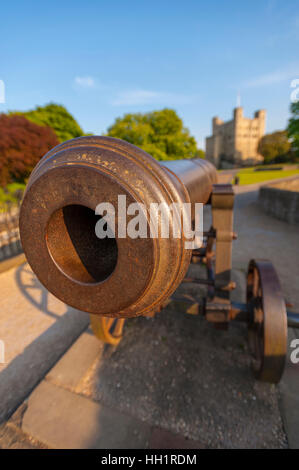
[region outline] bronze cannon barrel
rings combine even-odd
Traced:
[[[107,137],[88,136],[68,141],[54,148],[41,159],[29,178],[20,213],[20,231],[22,245],[28,261],[38,278],[50,292],[70,306],[94,314],[121,317],[147,315],[159,310],[183,279],[190,263],[191,250],[185,248],[185,237],[174,237],[170,228],[170,237],[130,237],[120,229],[120,217],[118,211],[115,217],[115,237],[98,238],[94,228],[101,217],[94,212],[100,203],[108,203],[117,208],[122,195],[125,214],[132,203],[143,204],[144,216],[150,234],[149,208],[151,204],[170,206],[174,203],[180,206],[187,202],[207,203],[216,180],[216,168],[210,163],[201,159],[173,161],[159,163],[144,151],[124,141]]]
[[[163,167],[167,168],[176,175],[187,190],[191,202],[194,203],[199,202],[206,203],[209,198],[211,193],[212,185],[216,182],[217,176],[215,167],[208,161],[201,159],[186,159],[182,160],[177,160],[161,162],[160,163]]]

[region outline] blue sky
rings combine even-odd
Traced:
[[[103,133],[115,118],[129,112],[142,112],[169,107],[175,108],[197,140],[200,147],[204,147],[204,138],[211,133],[211,118],[216,115],[223,119],[230,119],[239,89],[245,116],[250,117],[255,110],[261,108],[268,109],[267,132],[285,127],[289,114],[291,80],[299,77],[299,2],[286,0],[234,1],[159,0],[144,1],[124,0],[103,1],[99,0],[71,1],[5,1],[0,2],[0,79],[4,81],[6,102],[0,105],[0,112],[10,109],[26,110],[52,101],[64,104],[75,117],[86,132]]]

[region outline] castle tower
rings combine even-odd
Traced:
[[[265,134],[265,128],[266,110],[259,110],[254,113],[253,119],[245,118],[242,107],[236,107],[233,112],[233,120],[224,122],[217,117],[213,118],[212,123],[213,135],[206,138],[206,158],[220,168],[227,168],[237,166],[246,166],[255,164],[263,161],[263,157],[258,152],[258,145],[260,138]]]

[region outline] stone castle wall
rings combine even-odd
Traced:
[[[259,193],[259,203],[265,212],[281,220],[283,220],[291,224],[299,224],[299,177],[293,177],[284,182],[272,183],[271,185],[260,188]]]
[[[266,111],[262,110],[256,111],[252,120],[243,116],[243,108],[239,107],[234,110],[233,120],[225,122],[214,116],[212,123],[213,132],[212,136],[206,138],[206,158],[218,167],[230,165],[233,166],[243,166],[255,164],[263,161],[263,157],[258,152],[258,145],[260,138],[265,134],[265,123]]]

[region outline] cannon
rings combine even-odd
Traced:
[[[227,328],[231,320],[247,322],[249,343],[253,358],[253,370],[258,379],[275,383],[279,381],[283,371],[287,347],[287,311],[277,275],[271,263],[265,260],[251,260],[248,269],[246,304],[232,302],[229,295],[235,286],[231,279],[233,233],[233,213],[234,193],[231,185],[217,184],[217,171],[211,163],[202,159],[194,159],[158,162],[145,152],[133,145],[121,140],[107,137],[88,136],[70,140],[54,148],[43,157],[33,171],[29,179],[20,211],[20,232],[22,245],[29,264],[40,281],[48,290],[65,303],[90,314],[93,331],[98,338],[115,345],[120,341],[125,319],[138,316],[153,316],[165,306],[181,282],[192,282],[206,286],[207,294],[199,303],[184,297],[181,301],[189,303],[195,311],[219,328]],[[185,210],[186,205],[191,204],[190,218],[194,226],[196,214],[193,208],[196,203],[212,205],[212,226],[203,236],[202,246],[190,249],[186,243],[188,237],[183,230],[180,237],[175,235],[174,225],[178,222],[177,215],[169,218],[170,227],[169,236],[165,237],[158,228],[155,236],[151,236],[150,207],[174,207]],[[121,201],[123,214],[134,216],[129,207],[143,207],[143,220],[147,235],[131,237],[124,231],[120,209],[114,220],[113,236],[98,237],[95,228],[104,215],[96,211],[101,202],[117,207]],[[206,278],[185,278],[191,261],[201,261],[206,267]],[[292,313],[292,325],[298,325],[298,317]],[[109,223],[104,219],[102,226],[108,228]]]

